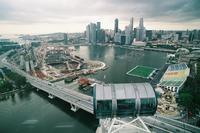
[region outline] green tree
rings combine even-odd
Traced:
[[[180,103],[179,101],[179,103],[183,106],[184,106],[189,109],[190,108],[192,107],[193,100],[193,96],[188,92],[182,92],[184,93],[180,93],[179,98]]]

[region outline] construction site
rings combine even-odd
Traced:
[[[11,59],[13,63],[17,64],[20,68],[33,76],[37,77],[41,79],[49,81],[52,83],[59,84],[64,87],[73,89],[74,90],[86,92],[86,91],[90,90],[92,84],[101,81],[95,81],[97,80],[91,78],[87,78],[88,75],[95,74],[98,70],[103,70],[107,67],[104,62],[89,60],[84,59],[72,53],[73,50],[68,48],[69,47],[61,46],[56,46],[45,44],[41,46],[36,48],[32,48],[31,45],[26,44],[23,49],[21,49],[17,51]],[[89,95],[92,92],[88,92]]]

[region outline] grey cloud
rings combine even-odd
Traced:
[[[148,20],[153,21],[166,22],[174,22],[195,21],[200,19],[200,0],[100,0],[96,1],[92,0],[75,0],[71,1],[61,0],[55,1],[57,0],[43,0],[45,1],[37,0],[22,0],[18,1],[12,0],[0,0],[0,21],[14,22],[19,23],[46,23],[44,22],[53,23],[64,23],[70,21],[74,21],[81,22],[90,21],[86,19],[92,16],[113,16],[121,18],[125,20],[129,19],[130,16],[137,17],[143,17]]]
[[[115,3],[116,8],[117,7],[119,6],[124,8],[126,9],[121,9],[122,12],[124,10],[126,14],[130,15],[133,14],[138,17],[142,16],[148,19],[152,19],[154,18],[160,21],[176,22],[187,21],[192,21],[200,18],[200,1],[198,0],[124,0],[110,0],[110,3]],[[160,17],[163,20],[159,20]],[[171,18],[171,20],[168,19]]]

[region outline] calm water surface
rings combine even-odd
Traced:
[[[66,103],[61,100],[57,99],[52,100],[48,99],[48,95],[42,91],[37,92],[34,90],[28,90],[28,91],[17,93],[12,96],[7,96],[4,100],[0,101],[0,133],[94,133],[99,122],[94,118],[94,116],[84,111],[80,110],[76,113],[70,111],[70,106]],[[144,79],[137,78],[126,75],[127,70],[128,71],[137,65],[146,65],[152,67],[159,68],[163,66],[166,60],[166,53],[162,53],[150,51],[135,51],[126,49],[110,47],[100,46],[81,46],[77,47],[73,47],[76,49],[76,54],[83,58],[95,60],[99,60],[105,62],[109,66],[110,66],[107,70],[99,72],[97,74],[90,76],[109,83],[144,82]]]

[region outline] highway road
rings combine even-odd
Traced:
[[[38,78],[32,76],[20,69],[16,66],[7,62],[6,57],[11,51],[8,52],[0,56],[0,66],[4,66],[7,67],[13,71],[25,77],[29,83],[39,89],[48,93],[50,98],[57,97],[71,104],[73,112],[78,110],[74,109],[73,108],[73,107],[80,108],[88,112],[93,114],[93,97],[71,90],[67,88],[64,88],[60,86]],[[191,125],[175,120],[164,117],[157,115],[153,116],[143,117],[141,117],[147,126],[154,132],[160,132],[167,133],[171,132],[184,133],[200,133],[200,128]]]
[[[25,77],[26,77],[27,81],[32,85],[39,89],[44,91],[49,94],[51,98],[56,97],[57,97],[71,104],[71,106],[77,108],[75,109],[73,107],[72,109],[73,111],[77,111],[78,108],[80,108],[88,112],[93,114],[93,97],[77,92],[69,89],[60,87],[61,86],[56,85],[44,80],[42,80],[38,78],[32,76],[22,70],[19,69],[19,68],[12,64],[8,63],[6,59],[4,57],[3,59],[1,58],[6,56],[5,55],[0,57],[1,59],[1,64],[2,64],[13,71]]]

